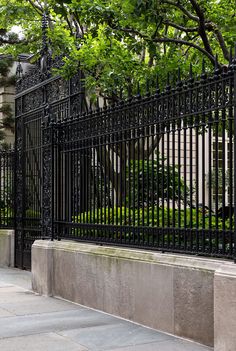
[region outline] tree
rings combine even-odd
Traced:
[[[137,91],[138,84],[142,94],[145,89],[147,77],[150,82],[156,81],[156,75],[159,76],[160,86],[164,86],[169,73],[176,77],[180,65],[183,76],[187,76],[190,62],[192,62],[194,72],[198,74],[200,70],[200,62],[205,56],[207,68],[213,67],[217,54],[220,66],[228,64],[230,57],[229,48],[236,39],[235,22],[236,6],[234,0],[177,0],[70,0],[60,1],[50,0],[46,1],[30,0],[22,2],[18,0],[2,0],[0,16],[0,23],[5,32],[0,40],[2,52],[10,53],[16,56],[19,52],[35,53],[35,60],[40,55],[41,41],[41,17],[44,12],[48,13],[49,24],[48,33],[51,49],[54,55],[64,53],[64,65],[60,73],[67,78],[72,75],[78,70],[78,61],[86,79],[87,91],[92,95],[99,95],[110,100],[119,100],[121,95],[126,96]],[[128,160],[127,148],[116,150],[112,149],[104,150],[105,155],[97,153],[99,162],[106,163],[106,169],[111,168],[111,159],[115,153],[124,156],[119,158],[121,164],[119,177],[125,178],[125,171],[124,159]],[[12,38],[6,34],[16,24],[22,28],[23,38]],[[113,187],[118,195],[120,205],[122,202],[122,194],[120,194],[119,185],[114,183]],[[150,154],[151,150],[146,150],[146,160]],[[154,145],[158,144],[159,140],[156,136]],[[137,160],[134,152],[131,160]]]
[[[0,113],[2,113],[2,118],[0,121],[0,142],[4,141],[5,135],[5,130],[10,130],[13,134],[14,132],[14,123],[13,112],[10,105],[6,103],[1,106],[0,107]],[[13,62],[11,58],[9,57],[2,57],[0,60],[0,88],[14,85],[15,81],[15,77],[9,75],[10,68],[12,67]]]
[[[220,64],[227,64],[230,58],[229,48],[236,39],[236,24],[235,20],[236,4],[234,0],[180,0],[176,1],[168,0],[72,0],[61,1],[50,0],[46,2],[39,0],[30,0],[23,2],[16,0],[7,1],[2,0],[0,16],[2,27],[8,30],[15,24],[20,25],[25,38],[19,44],[19,39],[0,35],[0,41],[3,45],[2,51],[16,54],[21,51],[34,53],[39,52],[40,44],[40,24],[42,13],[47,10],[49,17],[49,34],[54,53],[64,52],[66,56],[63,72],[65,76],[72,75],[78,68],[78,60],[86,76],[86,83],[91,92],[112,98],[120,98],[116,91],[123,89],[124,93],[136,88],[138,80],[142,90],[145,85],[144,76],[153,81],[156,74],[160,75],[160,82],[164,82],[169,71],[176,76],[178,64],[185,75],[188,70],[189,62],[193,63],[194,72],[199,73],[199,61],[205,56],[209,67],[214,64],[214,57],[217,53]]]

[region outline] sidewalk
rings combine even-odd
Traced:
[[[0,351],[7,351],[106,351],[201,351],[211,351],[212,349],[193,343],[181,340],[160,332],[155,331],[84,307],[55,298],[44,297],[34,294],[31,290],[31,273],[15,269],[6,269],[0,268]]]

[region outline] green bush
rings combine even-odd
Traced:
[[[188,208],[180,211],[165,207],[158,207],[140,208],[135,210],[123,207],[115,207],[111,208],[98,208],[93,211],[85,212],[73,217],[73,223],[107,224],[138,226],[143,226],[163,228],[170,227],[177,228],[220,229],[233,229],[228,218],[225,222],[220,218],[217,220],[214,214],[210,216],[202,213],[199,208],[198,214],[196,209],[192,209]]]

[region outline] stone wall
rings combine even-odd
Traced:
[[[14,267],[14,230],[0,230],[0,267],[10,267],[8,266]]]
[[[32,253],[32,281],[34,291],[43,294],[58,296],[147,326],[210,346],[215,345],[215,351],[230,351],[236,350],[235,326],[236,322],[236,266],[231,262],[225,262],[219,260],[146,251],[100,246],[62,241],[58,242],[36,241],[33,246]],[[230,272],[225,275],[225,271]]]

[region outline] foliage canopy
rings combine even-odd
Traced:
[[[63,52],[66,56],[63,72],[64,76],[70,76],[78,69],[78,61],[86,75],[87,87],[92,91],[98,92],[102,95],[109,96],[116,90],[128,90],[136,87],[139,80],[141,88],[145,86],[145,79],[155,80],[154,76],[159,75],[160,84],[164,85],[168,71],[177,76],[177,67],[180,66],[183,75],[187,75],[190,62],[193,63],[194,73],[199,74],[201,58],[205,57],[209,68],[214,64],[214,56],[218,55],[219,64],[228,64],[230,57],[229,47],[232,47],[236,38],[236,4],[235,0],[97,0],[50,0],[46,1],[36,0],[2,0],[0,10],[0,51],[6,53],[12,53],[15,57],[19,53],[25,52],[34,54],[40,52],[41,44],[41,21],[42,13],[46,11],[49,16],[49,26],[48,33],[53,53],[58,54]],[[12,31],[12,26],[19,26],[21,30],[20,37]]]

